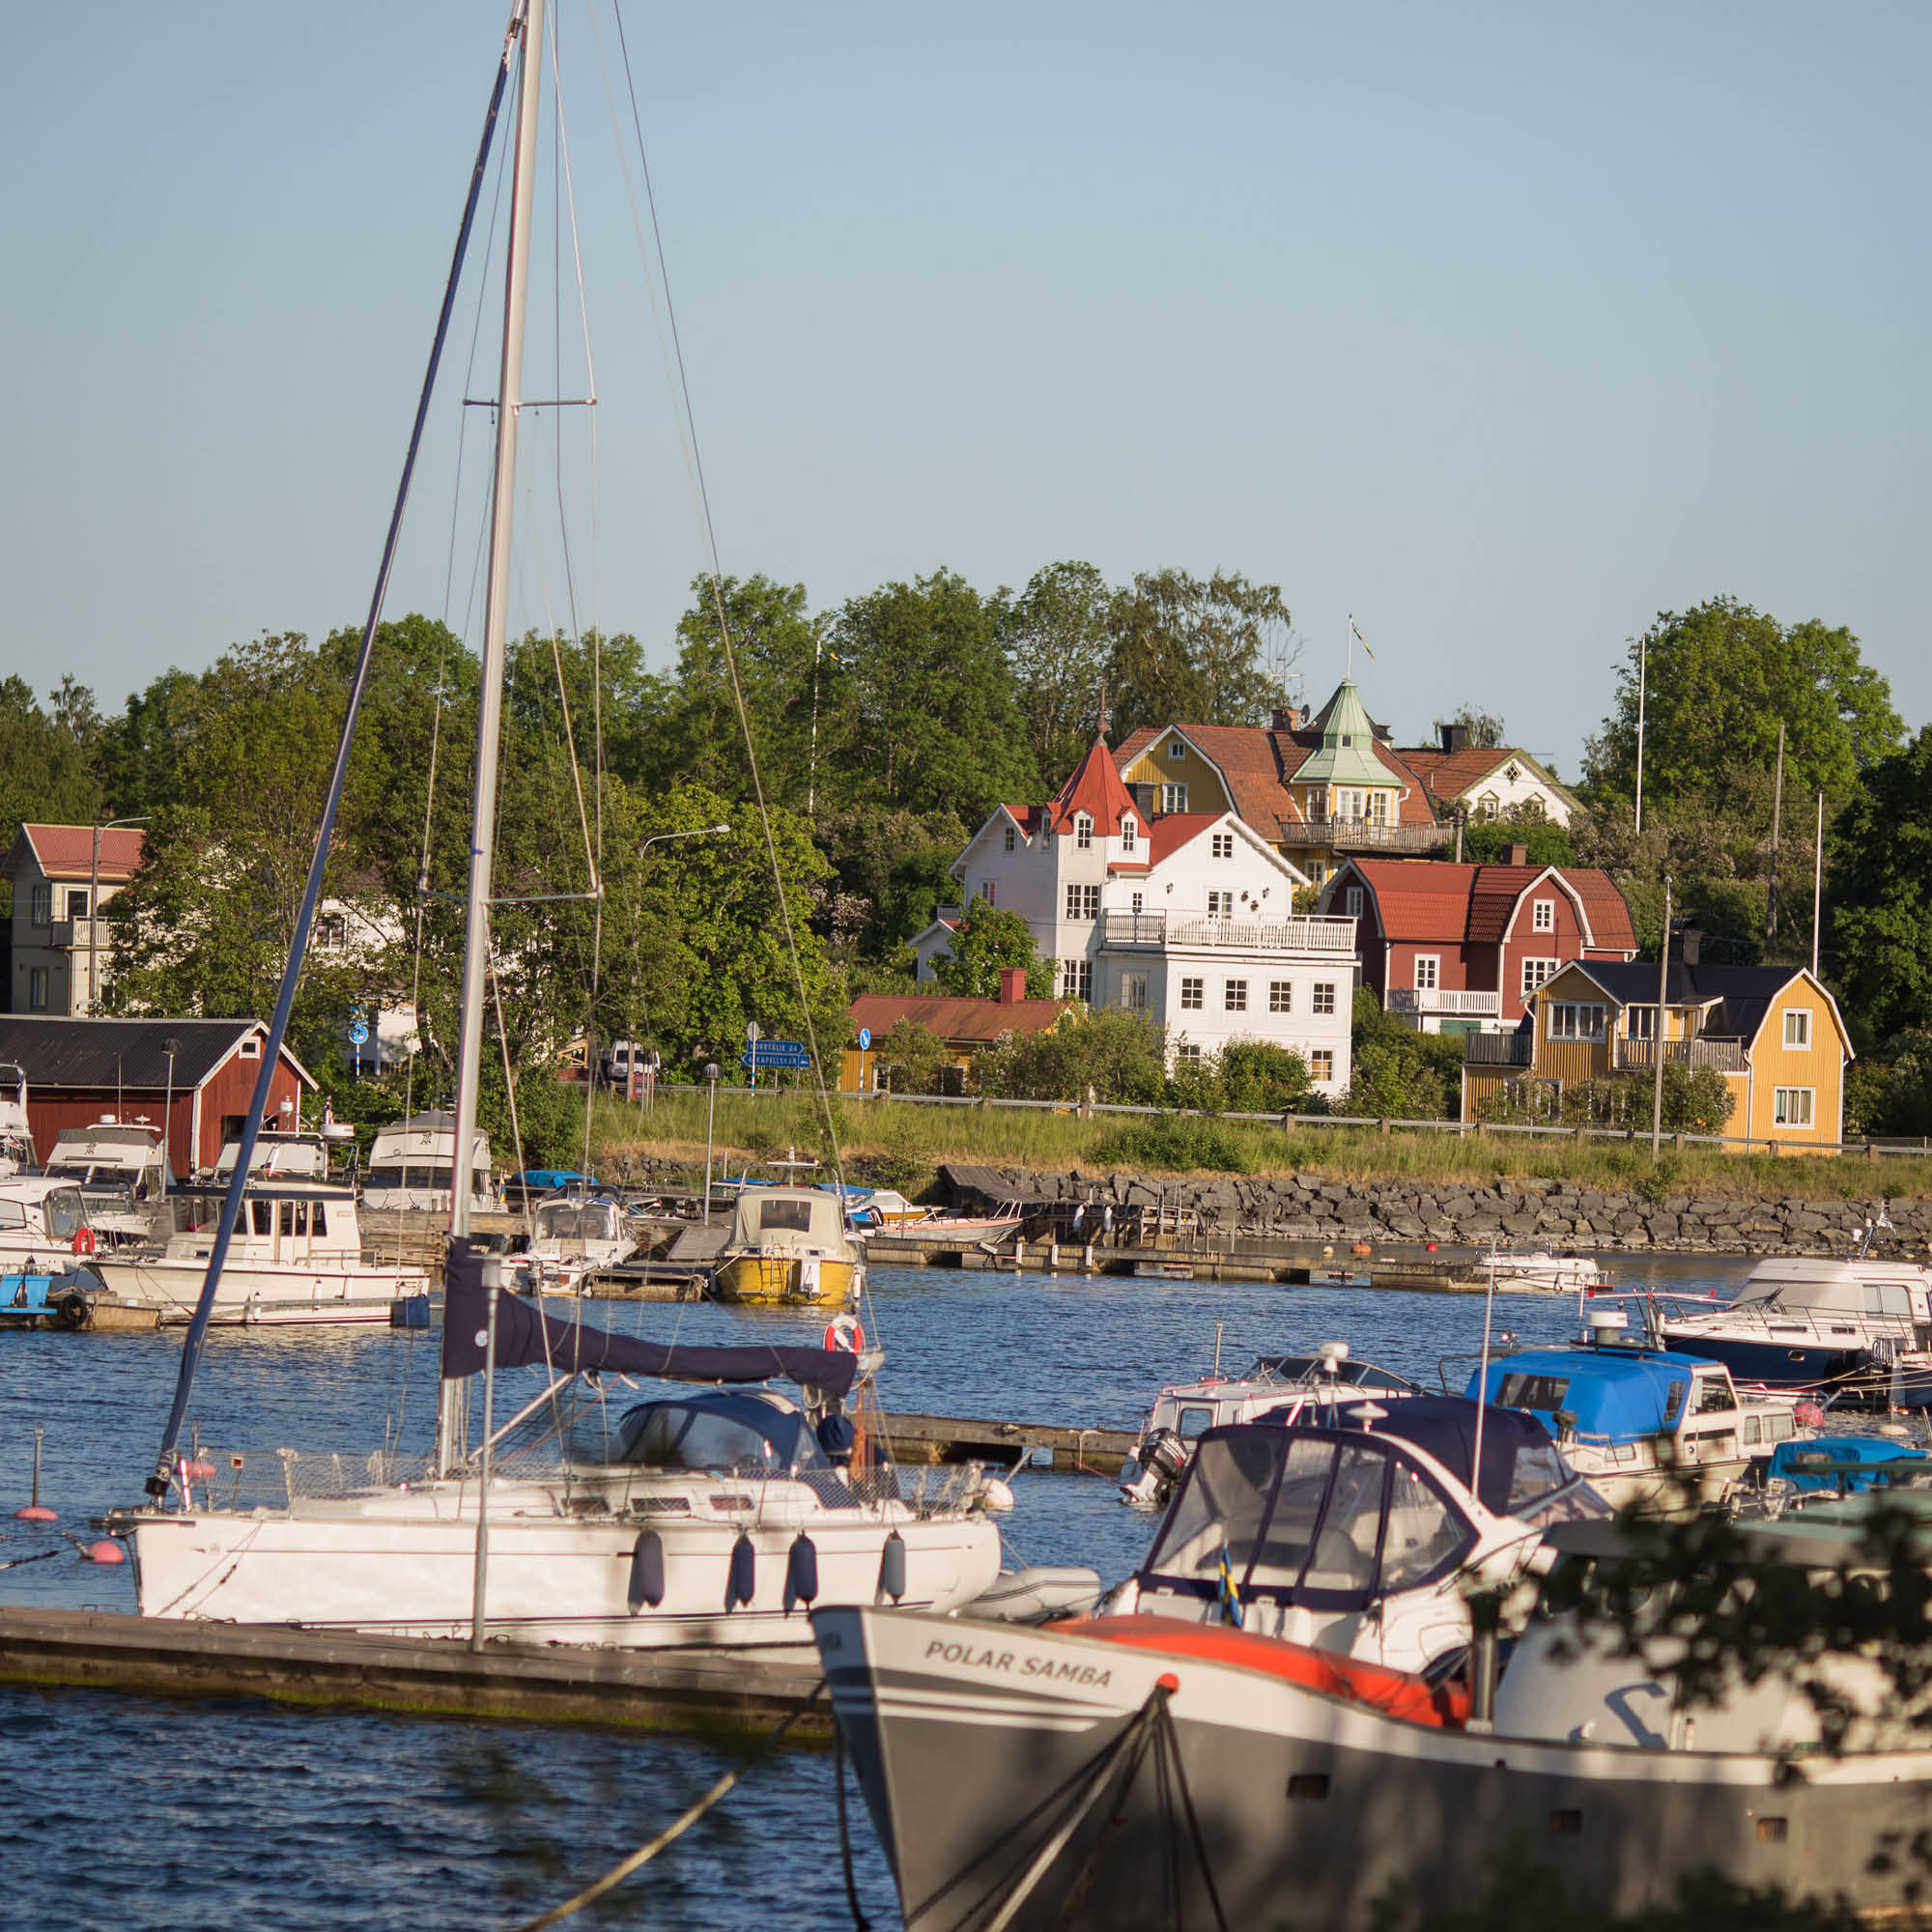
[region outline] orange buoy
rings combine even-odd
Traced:
[[[86,1548],[87,1558],[98,1565],[111,1566],[126,1563],[127,1551],[119,1542],[109,1539],[104,1539]]]

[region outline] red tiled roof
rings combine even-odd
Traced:
[[[1497,943],[1503,938],[1523,891],[1546,870],[1541,866],[1483,865],[1474,867],[1467,936],[1471,943]]]
[[[1443,861],[1418,862],[1353,860],[1350,866],[1373,890],[1386,938],[1397,941],[1500,943],[1526,888],[1549,874],[1565,882],[1582,901],[1589,931],[1586,943],[1591,951],[1632,952],[1636,946],[1626,902],[1609,875],[1597,868],[1459,865]]]
[[[1051,1029],[1070,1004],[1053,999],[1003,1003],[995,999],[973,996],[868,994],[856,999],[847,1009],[852,1045],[861,1027],[870,1028],[875,1045],[903,1018],[943,1040],[987,1042],[1006,1033],[1029,1035]]]
[[[1224,818],[1226,814],[1213,812],[1164,813],[1154,818],[1148,839],[1151,864],[1159,864]]]
[[[1436,748],[1404,748],[1398,754],[1434,796],[1446,801],[1454,800],[1519,753],[1508,748],[1472,748],[1451,753]]]
[[[1070,829],[1076,812],[1087,812],[1103,836],[1118,837],[1122,817],[1126,814],[1144,817],[1127,790],[1104,740],[1097,739],[1048,808],[1050,828],[1056,832]]]
[[[43,875],[70,881],[83,881],[92,877],[95,835],[92,827],[27,823],[20,826],[20,836],[32,851]],[[99,876],[103,883],[125,884],[132,877],[141,860],[145,836],[140,828],[110,828],[100,833]]]
[[[1598,868],[1564,868],[1564,876],[1577,888],[1584,902],[1594,949],[1634,952],[1637,945],[1627,901],[1608,875]]]

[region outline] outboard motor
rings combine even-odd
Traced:
[[[1153,1432],[1143,1444],[1131,1474],[1123,1467],[1121,1492],[1124,1499],[1141,1506],[1157,1507],[1165,1502],[1175,1480],[1188,1462],[1188,1444],[1172,1429],[1162,1428]]]

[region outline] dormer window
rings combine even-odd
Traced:
[[[1134,816],[1129,815],[1122,817],[1121,832],[1121,843],[1123,853],[1137,850],[1137,824]]]
[[[1353,743],[1352,734],[1349,733],[1343,733],[1339,741],[1343,749],[1350,749]]]
[[[1093,842],[1093,818],[1084,812],[1076,815],[1074,822],[1075,841],[1077,849],[1090,849]]]

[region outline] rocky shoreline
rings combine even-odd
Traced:
[[[1880,1206],[1875,1200],[1735,1199],[1672,1192],[1654,1200],[1637,1191],[1611,1191],[1569,1181],[1511,1177],[1481,1184],[1409,1181],[1350,1182],[1307,1173],[1270,1179],[1223,1177],[1167,1178],[1129,1173],[1047,1172],[997,1169],[1018,1197],[1128,1205],[1160,1201],[1193,1210],[1205,1232],[1283,1239],[1398,1241],[1485,1246],[1495,1240],[1610,1249],[1686,1252],[1842,1254]],[[1890,1203],[1896,1234],[1884,1236],[1883,1253],[1932,1254],[1932,1198]]]

